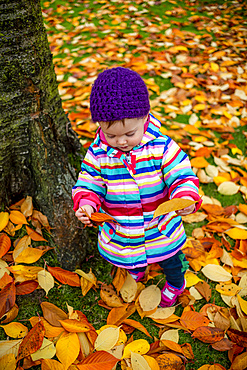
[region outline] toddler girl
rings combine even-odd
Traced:
[[[145,276],[146,266],[153,263],[158,263],[163,269],[167,281],[162,291],[161,307],[167,307],[173,305],[185,288],[185,282],[184,277],[188,264],[181,249],[186,241],[186,237],[182,223],[181,216],[195,212],[200,206],[200,197],[198,193],[198,179],[192,171],[188,157],[171,138],[160,133],[160,122],[150,112],[149,96],[145,83],[137,73],[127,68],[117,67],[101,72],[93,85],[90,100],[90,108],[93,121],[100,123],[94,141],[89,148],[83,161],[81,171],[72,192],[76,217],[87,226],[92,226],[91,222],[84,212],[91,216],[92,212],[99,211],[110,215],[117,220],[118,224],[106,222],[99,229],[98,246],[101,256],[114,265],[126,269],[137,282]],[[186,198],[198,201],[196,205],[152,219],[155,211],[160,204],[174,198]]]

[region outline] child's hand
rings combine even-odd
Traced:
[[[93,226],[93,225],[89,217],[91,217],[91,214],[95,212],[94,208],[92,206],[88,205],[84,205],[78,209],[75,213],[76,217],[83,223],[87,226]],[[86,213],[84,212],[85,210],[86,212]],[[86,214],[87,212],[88,216]]]
[[[192,204],[192,205],[180,210],[176,211],[177,215],[181,216],[185,216],[190,214],[194,212],[195,208],[195,204]],[[192,198],[188,196],[189,197],[184,197],[181,199],[188,199],[193,200]]]

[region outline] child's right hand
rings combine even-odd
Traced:
[[[83,223],[87,226],[93,226],[93,225],[89,217],[91,217],[91,214],[95,212],[94,208],[92,206],[88,205],[84,205],[78,209],[75,213],[76,217]],[[88,216],[86,215],[85,211],[87,212]]]

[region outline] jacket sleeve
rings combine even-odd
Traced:
[[[93,150],[93,146],[90,146],[84,159],[81,166],[81,170],[79,174],[78,179],[75,185],[72,189],[72,197],[74,204],[73,208],[75,211],[81,206],[85,204],[92,205],[98,211],[104,198],[106,193],[106,187],[104,182],[101,176],[101,170],[99,162]]]
[[[199,188],[199,180],[192,170],[191,167],[190,161],[186,153],[170,138],[168,138],[167,144],[165,147],[162,163],[162,170],[165,182],[168,188],[168,193],[169,199],[187,197],[188,197],[199,202],[195,204],[195,213],[200,207],[202,201],[198,192]]]

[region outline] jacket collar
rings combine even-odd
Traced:
[[[159,137],[160,135],[160,130],[161,124],[159,120],[155,118],[151,113],[149,116],[149,122],[147,128],[139,145],[135,146],[132,150],[133,151],[145,145],[149,142]],[[110,146],[105,142],[101,140],[100,135],[101,128],[99,128],[96,133],[96,138],[95,136],[94,144],[95,144],[105,151],[109,157],[116,157],[120,158],[123,155],[125,155],[125,153],[117,149]]]

